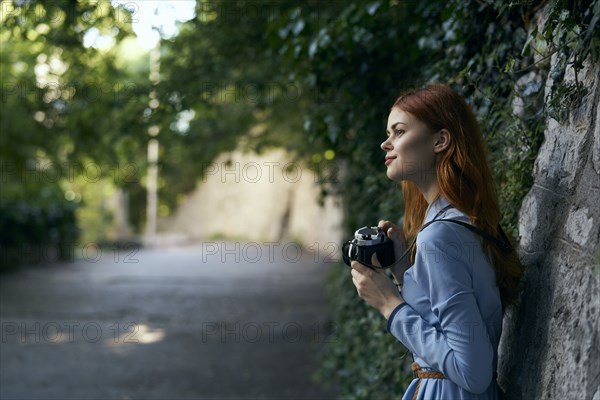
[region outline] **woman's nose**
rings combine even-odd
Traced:
[[[392,148],[390,141],[389,143],[389,138],[382,142],[380,146],[383,151],[387,151]]]

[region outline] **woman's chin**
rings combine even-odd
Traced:
[[[387,176],[390,180],[400,182],[402,179],[401,174],[398,173],[390,169],[388,169],[386,174]]]

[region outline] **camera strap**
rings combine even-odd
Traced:
[[[426,227],[435,222],[441,221],[452,222],[461,225],[478,234],[487,240],[495,244],[501,252],[509,254],[514,250],[500,224],[498,222],[497,228],[501,238],[497,238],[488,232],[462,221],[451,219],[436,219],[448,209],[455,208],[452,204],[448,204],[437,213],[433,219],[425,224],[420,228],[419,232],[423,231]],[[402,256],[397,260],[395,264],[404,258],[415,244],[417,239],[415,238],[411,244],[406,250]]]
[[[450,219],[440,219],[438,220],[430,221],[428,224],[424,225],[422,229],[428,225],[433,222],[443,221],[452,222],[461,225],[478,234],[487,240],[495,244],[498,248],[498,249],[504,253],[508,253],[512,252],[513,248],[501,227],[499,223],[497,227],[502,239],[497,238],[486,231],[480,229],[462,221]]]
[[[478,228],[468,223],[462,221],[451,219],[436,219],[444,212],[450,208],[455,208],[453,205],[449,204],[441,210],[432,220],[422,226],[419,231],[420,232],[432,223],[434,222],[443,221],[452,222],[461,225],[478,234],[487,240],[493,243],[497,246],[499,250],[505,253],[509,253],[513,251],[513,247],[499,223],[498,222],[497,229],[500,234],[500,239],[494,236],[488,232]]]

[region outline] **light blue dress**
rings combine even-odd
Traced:
[[[497,385],[493,377],[497,364],[497,351],[502,329],[502,307],[493,269],[485,257],[479,241],[480,236],[466,228],[451,222],[434,222],[417,234],[417,249],[414,264],[405,272],[402,293],[405,302],[394,309],[387,322],[387,330],[411,352],[414,360],[426,371],[438,371],[443,373],[448,379],[422,379],[417,399],[498,399]],[[442,195],[430,205],[424,223],[433,220],[440,210],[449,204],[446,198]],[[469,223],[469,217],[455,208],[450,208],[436,218],[456,219]],[[412,399],[419,379],[413,379],[402,399]]]

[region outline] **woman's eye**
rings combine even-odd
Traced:
[[[394,133],[398,136],[399,136],[405,132],[404,130],[396,130]]]

